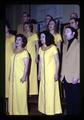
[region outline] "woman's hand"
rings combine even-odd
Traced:
[[[38,80],[41,80],[41,76],[42,75],[38,74]]]
[[[55,81],[59,80],[58,79],[58,75],[56,73],[54,76]]]
[[[38,56],[35,57],[35,62],[38,63]]]
[[[26,80],[26,77],[23,76],[20,80],[23,84]]]
[[[72,81],[72,84],[77,84],[79,79],[74,78]]]

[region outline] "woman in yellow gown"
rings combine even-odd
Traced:
[[[15,36],[9,33],[9,29],[10,29],[7,23],[5,26],[5,40],[6,38],[5,43],[5,69],[6,67],[5,72],[5,91],[6,105],[6,113],[8,110],[8,106],[9,92],[9,80],[10,66],[10,59],[13,53],[13,47],[12,47],[15,40]]]
[[[60,52],[60,47],[62,40],[61,34],[57,32],[57,24],[55,20],[53,19],[52,18],[49,22],[47,28],[48,26],[48,30],[54,37],[54,41],[56,45]]]
[[[27,38],[27,49],[30,55],[31,61],[30,71],[29,80],[29,95],[37,95],[38,93],[38,88],[37,73],[37,59],[38,45],[38,37],[36,33],[33,33],[33,25],[31,23],[25,22],[24,25],[24,33]]]
[[[15,52],[11,58],[11,65],[10,80],[9,96],[9,114],[12,115],[28,115],[28,111],[27,98],[28,87],[27,80],[27,73],[28,69],[29,57],[28,53],[26,49],[24,49],[27,43],[27,40],[25,36],[21,34],[17,34],[15,40],[15,44],[16,48]]]
[[[38,80],[42,80],[40,81],[39,92],[38,109],[41,112],[47,115],[51,115],[58,114],[62,113],[61,105],[60,96],[59,89],[58,76],[59,62],[57,49],[55,45],[54,44],[54,39],[53,35],[47,32],[48,31],[43,31],[40,35],[40,40],[42,45],[39,49],[39,54],[40,58],[39,63],[39,67]]]

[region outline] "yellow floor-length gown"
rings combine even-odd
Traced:
[[[28,111],[27,98],[28,87],[27,80],[23,83],[19,80],[22,78],[24,70],[24,64],[23,59],[27,57],[29,58],[29,56],[27,50],[25,50],[21,52],[13,55],[11,59],[11,67],[10,82],[10,90],[9,94],[10,92],[9,96],[10,94],[9,99],[9,114],[12,115],[28,115]]]
[[[6,38],[5,45],[5,97],[8,98],[9,96],[9,81],[10,67],[10,59],[13,53],[13,51],[12,44],[13,44],[15,40],[15,36],[10,34],[9,37]]]
[[[37,95],[38,93],[38,88],[37,75],[37,65],[35,61],[36,56],[36,52],[35,43],[38,39],[38,38],[37,34],[34,34],[27,38],[28,42],[27,43],[27,49],[31,57],[31,65],[30,69],[29,82],[29,95]]]
[[[52,115],[62,113],[61,105],[60,100],[59,86],[58,81],[56,81],[54,80],[55,70],[55,63],[54,56],[57,52],[57,50],[55,46],[53,45],[52,47],[44,51],[40,48],[39,51],[39,53],[41,61],[41,79],[39,89],[39,95],[38,106],[38,110],[43,113],[47,115]]]

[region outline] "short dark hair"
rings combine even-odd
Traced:
[[[69,21],[72,20],[76,21],[74,22],[79,22],[79,18],[70,18]]]
[[[54,18],[50,15],[48,14],[44,17],[50,17],[52,19]]]
[[[24,22],[23,27],[25,24],[29,25],[30,31],[33,32],[33,23],[32,25],[31,21],[27,22]]]
[[[41,47],[42,46],[41,39],[40,41],[40,36],[42,33],[45,34],[46,45],[49,46],[52,44],[54,44],[55,46],[54,37],[50,32],[46,31],[43,31],[38,34],[39,39],[39,43]]]
[[[15,42],[17,38],[17,37],[21,37],[22,39],[23,44],[22,45],[23,49],[26,45],[27,43],[27,38],[22,34],[16,34],[15,37]]]
[[[78,22],[78,28],[80,28],[80,19],[78,18],[70,18],[69,21],[70,23],[70,20],[75,20],[73,21]]]
[[[70,26],[66,26],[64,29],[68,28],[71,29],[72,32],[75,32],[74,37],[75,38],[79,37],[78,36],[78,34],[77,30]]]

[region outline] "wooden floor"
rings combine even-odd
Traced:
[[[28,100],[28,104],[29,114],[32,115],[41,115],[41,114],[38,110],[38,96],[37,95],[35,96],[30,96]]]

